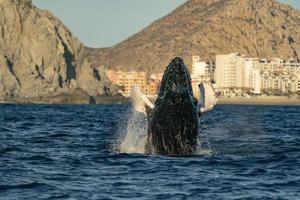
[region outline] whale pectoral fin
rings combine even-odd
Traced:
[[[209,111],[213,110],[214,107],[217,103],[217,99],[214,92],[213,88],[210,84],[204,83],[202,81],[202,83],[198,85],[198,87],[200,91],[200,100],[199,98],[197,109],[198,107],[198,112],[202,114]]]
[[[137,85],[134,85],[131,91],[131,95],[130,96],[134,109],[138,112],[140,112],[148,115],[154,107],[154,106],[150,100],[141,92]]]

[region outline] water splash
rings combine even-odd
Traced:
[[[127,127],[121,127],[120,134],[121,132],[120,138],[121,136],[119,145],[118,150],[121,153],[138,153],[143,154],[145,153],[145,149],[147,132],[147,122],[146,115],[142,113],[136,111],[132,108],[130,112],[129,111],[128,120],[126,126]]]
[[[114,150],[120,153],[128,153],[128,154],[132,153],[145,154],[145,148],[147,136],[147,118],[145,114],[137,111],[132,107],[129,111],[127,115],[127,121],[123,124],[120,125],[119,130],[119,136],[118,143],[114,146]],[[211,145],[209,141],[209,138],[205,132],[201,131],[203,125],[201,124],[202,120],[199,120],[198,141],[198,145],[196,150],[195,155],[207,155],[212,154]]]
[[[202,115],[198,122],[198,128],[199,126],[198,133],[198,140],[197,142],[198,144],[195,155],[211,155],[213,153],[209,139],[209,138],[206,132],[204,131],[203,130],[203,125],[204,121],[203,119],[203,115]]]

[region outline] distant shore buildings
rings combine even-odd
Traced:
[[[246,57],[237,53],[231,53],[233,54],[220,55],[216,55],[216,60],[215,81],[217,89],[222,93],[222,96],[234,96],[257,95],[288,95],[295,94],[300,92],[300,63],[293,60],[283,60],[278,58],[274,58],[269,60],[265,59],[253,58]]]
[[[263,95],[291,95],[300,93],[300,63],[293,60],[283,60],[279,58],[269,59],[271,60],[247,57],[237,53],[233,53],[229,54],[217,55],[215,61],[206,62],[201,60],[199,56],[192,56],[191,78],[193,90],[196,96],[199,96],[199,92],[198,85],[202,82],[212,82],[220,95],[225,97]],[[133,85],[136,84],[141,90],[145,94],[149,96],[155,96],[158,92],[163,73],[151,74],[141,71],[121,71],[107,70],[106,75],[113,83],[119,85],[121,89],[121,93],[125,96],[129,96]]]
[[[200,94],[200,92],[198,86],[201,82],[211,82],[214,80],[214,76],[215,68],[216,67],[215,62],[209,62],[201,61],[200,57],[198,56],[194,56],[192,57],[192,61],[191,78],[193,91],[196,97],[197,95],[197,98]]]
[[[106,73],[107,76],[113,83],[118,85],[121,89],[120,93],[127,97],[131,95],[130,94],[132,87],[136,84],[143,93],[149,96],[155,96],[158,92],[159,87],[162,77],[163,73],[151,74],[150,75],[145,72],[141,71],[121,71],[107,70]]]

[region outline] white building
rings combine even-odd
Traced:
[[[262,88],[265,92],[283,94],[287,94],[296,93],[299,91],[298,88],[298,84],[300,76],[300,63],[296,62],[293,60],[287,60],[287,61],[277,58],[273,58],[275,59],[268,60],[264,59],[260,60],[260,69],[263,75],[262,80]]]
[[[199,56],[193,56],[192,59],[192,69],[191,78],[194,95],[198,97],[200,96],[198,85],[202,82],[207,82],[205,83],[212,82],[214,78],[215,63],[213,62],[209,62],[201,61]]]
[[[298,94],[300,94],[300,74],[297,79],[298,80],[297,89]]]
[[[254,69],[251,71],[250,78],[251,76],[250,81],[250,88],[252,89],[251,92],[252,93],[257,95],[261,94],[262,88],[262,78],[261,73],[259,69]]]
[[[265,59],[252,58],[248,58],[237,53],[230,53],[232,54],[216,55],[216,64],[214,70],[214,79],[217,87],[224,96],[244,96],[250,94],[250,93],[258,95],[262,94],[262,92],[272,95],[280,95],[284,94],[288,95],[298,93],[300,94],[300,63],[294,60],[283,60],[279,58],[274,58],[269,60]],[[194,60],[199,61],[199,57],[195,57]],[[206,65],[206,75],[208,68],[206,63]]]
[[[243,68],[244,62],[243,58],[240,54],[236,53],[231,53],[233,54],[221,55],[216,55],[216,62],[215,79],[217,88],[221,89],[224,88],[224,89],[229,88],[242,88],[243,86]]]
[[[236,53],[231,54],[223,55],[216,55],[216,71],[215,76],[216,84],[219,89],[242,89],[246,91],[250,92],[254,94],[261,94],[262,86],[262,79],[260,71],[260,60],[257,58],[247,58]]]
[[[283,81],[281,77],[270,72],[264,72],[262,75],[262,87],[265,92],[276,94],[279,93],[277,94],[281,93],[282,89]]]
[[[253,83],[252,77],[255,70],[255,72],[256,76],[257,74],[257,69],[259,72],[259,59],[257,58],[244,58],[243,75],[243,88],[253,88],[252,82]]]
[[[192,61],[192,74],[196,76],[205,76],[206,74],[206,62],[202,61],[200,61],[200,57],[198,56],[193,56]]]

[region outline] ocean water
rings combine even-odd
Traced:
[[[219,105],[211,112],[205,115],[201,123],[201,145],[205,153],[188,157],[171,157],[156,155],[133,154],[119,153],[115,148],[120,142],[121,134],[126,128],[130,109],[128,105],[8,105],[2,104],[0,108],[0,200],[54,199],[188,199],[300,199],[300,107],[294,106],[253,106]]]

